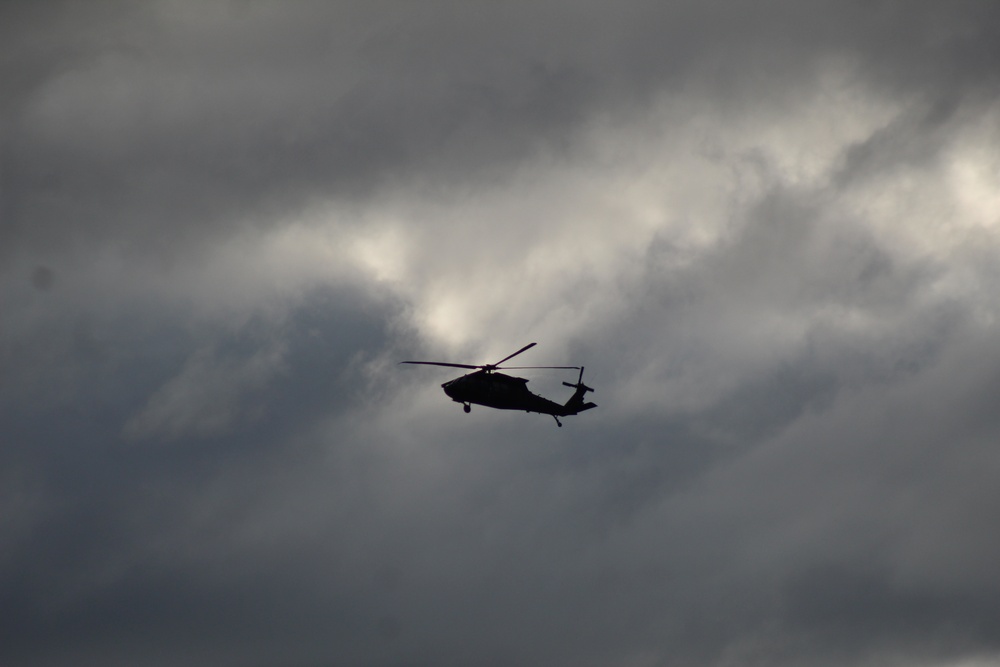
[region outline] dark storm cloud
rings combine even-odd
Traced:
[[[995,233],[988,187],[995,170],[1000,11],[993,3],[816,2],[444,3],[65,3],[4,5],[0,44],[2,136],[0,258],[4,315],[0,330],[0,536],[0,654],[5,664],[125,663],[200,664],[858,665],[890,660],[940,666],[999,652],[994,490],[998,459]],[[397,369],[395,360],[513,348],[541,334],[552,363],[585,363],[600,408],[557,428],[548,417],[474,410],[468,417],[439,393],[445,369]],[[538,375],[531,387],[564,398],[560,377]]]
[[[996,418],[984,418],[972,401],[962,401],[967,408],[954,410],[956,395],[986,395],[998,368],[996,345],[958,333],[953,338],[965,343],[962,353],[957,344],[926,374],[896,384],[875,414],[862,406],[877,389],[865,389],[858,398],[839,398],[830,410],[818,411],[785,433],[763,451],[740,462],[713,487],[717,502],[741,528],[734,531],[744,563],[772,587],[769,593],[755,591],[765,605],[777,604],[769,620],[786,625],[791,634],[809,633],[813,651],[834,661],[857,660],[857,655],[908,652],[915,658],[946,660],[945,654],[958,650],[996,651],[998,639],[992,621],[998,610],[988,601],[996,580],[982,562],[996,554],[996,541],[956,537],[966,529],[992,520],[993,492],[987,490],[996,464],[993,449],[998,427]],[[968,363],[983,364],[983,372],[969,373]],[[761,494],[763,476],[771,491]],[[895,415],[903,415],[907,425],[902,427]],[[952,514],[961,505],[962,520]],[[965,377],[957,384],[944,379]]]
[[[365,195],[396,182],[462,183],[472,177],[495,178],[497,168],[541,150],[564,150],[575,128],[597,112],[630,110],[658,93],[702,90],[726,106],[756,94],[789,95],[827,59],[852,59],[873,85],[899,89],[895,93],[926,95],[935,108],[946,109],[995,88],[997,51],[987,33],[997,15],[990,3],[929,4],[869,3],[839,4],[813,2],[793,6],[734,3],[629,4],[625,7],[540,5],[298,5],[288,8],[220,3],[203,12],[183,3],[127,8],[103,3],[84,8],[71,5],[15,6],[7,23],[4,170],[5,249],[24,244],[38,252],[61,244],[111,240],[150,251],[246,223],[265,225],[316,197]]]
[[[342,16],[328,8],[304,5],[281,12],[265,6],[258,11],[219,4],[203,26],[194,8],[180,5],[113,11],[21,12],[22,30],[47,23],[42,38],[52,49],[21,52],[25,73],[6,112],[5,187],[6,235],[40,251],[63,244],[115,239],[146,251],[231,228],[236,222],[266,225],[289,209],[302,206],[312,196],[351,196],[368,193],[414,168],[451,175],[487,163],[523,155],[536,135],[559,134],[584,92],[572,73],[549,70],[544,62],[504,63],[495,78],[481,60],[500,56],[484,52],[463,30],[443,31],[427,13],[401,4],[390,17],[358,7]],[[448,49],[470,47],[471,64]],[[473,31],[488,27],[473,14]],[[394,27],[410,21],[413,29],[397,33]],[[168,240],[157,230],[171,229]]]
[[[256,493],[270,484],[268,470],[284,471],[315,459],[290,443],[306,436],[320,416],[331,418],[357,404],[356,387],[365,382],[352,368],[352,357],[379,352],[386,318],[354,294],[321,292],[311,296],[283,322],[254,321],[235,334],[215,332],[214,355],[230,360],[224,368],[240,386],[236,397],[226,385],[210,384],[192,392],[203,404],[179,403],[168,418],[132,425],[144,413],[143,396],[157,401],[157,385],[169,385],[173,373],[184,374],[184,336],[164,325],[146,340],[128,339],[115,343],[115,358],[76,359],[87,391],[75,394],[71,402],[41,410],[30,402],[7,400],[4,406],[5,441],[2,456],[9,483],[5,503],[28,524],[25,528],[12,527],[2,565],[5,599],[4,650],[10,659],[27,660],[44,638],[57,639],[48,650],[57,662],[63,652],[121,642],[152,633],[143,642],[176,633],[229,636],[225,630],[205,624],[210,618],[231,616],[243,603],[229,595],[247,574],[214,584],[203,580],[230,551],[214,556],[212,543],[229,524],[242,525],[246,505],[257,506]],[[283,342],[280,368],[256,384],[238,376],[239,368],[273,346],[275,338]],[[273,623],[271,612],[247,610],[246,624]],[[261,487],[226,486],[239,474],[249,474]],[[201,616],[177,615],[176,609],[204,609]],[[219,399],[232,414],[214,415]],[[220,484],[224,498],[215,497]]]

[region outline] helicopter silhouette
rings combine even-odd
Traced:
[[[584,402],[584,394],[594,390],[582,383],[583,366],[533,366],[501,367],[500,365],[536,345],[531,343],[494,364],[476,365],[426,361],[402,361],[401,364],[428,365],[472,369],[476,371],[441,384],[445,393],[454,401],[462,404],[466,413],[471,412],[471,403],[502,410],[521,410],[552,415],[558,426],[562,426],[559,417],[571,416],[598,406],[593,402]],[[574,394],[562,405],[531,392],[526,388],[527,379],[496,372],[502,368],[506,370],[535,369],[571,369],[580,371],[577,383],[562,382],[564,385],[575,389]]]

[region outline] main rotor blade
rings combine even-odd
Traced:
[[[497,370],[512,370],[535,369],[571,369],[578,370],[582,367],[572,366],[522,366],[518,367],[502,367]]]
[[[520,354],[529,349],[537,344],[533,342],[525,346],[516,352],[506,357],[492,365],[494,367],[498,366],[504,362]]]
[[[460,368],[467,369],[478,369],[483,367],[481,366],[442,362],[412,361],[403,361],[399,364],[429,365]]]

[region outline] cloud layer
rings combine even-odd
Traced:
[[[257,3],[11,4],[0,11],[2,158],[0,200],[0,540],[0,657],[4,664],[461,665],[993,665],[1000,657],[997,516],[1000,261],[1000,11],[991,2],[774,2],[477,4]],[[548,417],[474,409],[466,416],[439,391],[449,370],[395,365],[404,358],[487,364],[535,340],[525,364],[583,364],[599,408],[555,426]],[[534,391],[564,401],[563,375],[550,370],[529,376]]]

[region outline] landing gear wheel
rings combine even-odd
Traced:
[[[464,404],[463,407],[464,412],[466,413],[470,413],[471,411],[471,405],[469,404]]]

